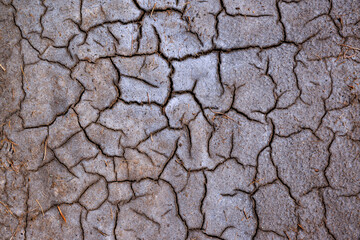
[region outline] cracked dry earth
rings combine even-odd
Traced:
[[[269,0],[264,1],[234,0],[0,0],[0,15],[1,164],[0,171],[0,239],[186,239],[191,240],[234,239],[360,239],[360,0],[303,0],[299,1]]]

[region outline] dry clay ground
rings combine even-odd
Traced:
[[[0,239],[143,239],[147,240],[170,239],[206,240],[217,239],[360,239],[360,0],[265,0],[43,0],[0,0],[0,122],[1,126],[0,209]]]

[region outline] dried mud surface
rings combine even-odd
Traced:
[[[360,1],[344,0],[267,0],[263,1],[225,0],[0,0],[0,7],[0,206],[0,239],[178,239],[199,240],[224,239],[360,239]]]

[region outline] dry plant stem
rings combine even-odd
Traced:
[[[0,66],[5,73],[6,71],[6,70],[0,63]]]
[[[151,12],[150,17],[152,17],[154,10],[156,6],[156,2],[153,7]]]
[[[99,229],[97,228],[93,228],[96,230],[102,235],[104,236],[108,236],[109,235],[103,232]]]
[[[189,8],[186,8],[183,14],[184,16],[186,13],[192,6],[189,6]]]
[[[13,216],[15,217],[15,216],[8,206],[4,203],[1,201],[0,200],[0,204],[1,204],[5,207],[8,212],[9,213]]]
[[[44,146],[44,153],[43,162],[45,160],[47,151],[47,140],[49,139],[46,138]]]
[[[16,237],[16,235],[20,226],[20,224],[18,224],[10,239],[11,240],[15,237]]]
[[[44,217],[44,212],[42,207],[39,201],[38,200],[37,198],[36,201],[40,207],[43,215]]]
[[[245,207],[243,210],[243,211],[246,218],[246,219],[250,219],[249,218],[245,211]]]
[[[20,66],[23,77],[25,81],[26,83],[27,81],[27,79],[26,79],[24,71],[22,66]]]
[[[234,119],[225,114],[220,112],[216,112],[214,111],[210,108],[209,108],[211,112],[213,112],[215,114],[213,120],[215,117],[215,115],[223,115],[225,118],[233,120],[235,123],[236,121]]]
[[[338,44],[338,45],[349,48],[350,49],[351,49],[355,50],[360,51],[360,48],[355,47],[344,44]]]
[[[61,210],[59,206],[57,206],[59,212],[65,223],[66,223],[66,219]]]
[[[306,232],[304,228],[299,224],[298,225],[302,230]]]
[[[292,240],[291,239],[286,232],[285,230],[284,232],[288,240]]]

